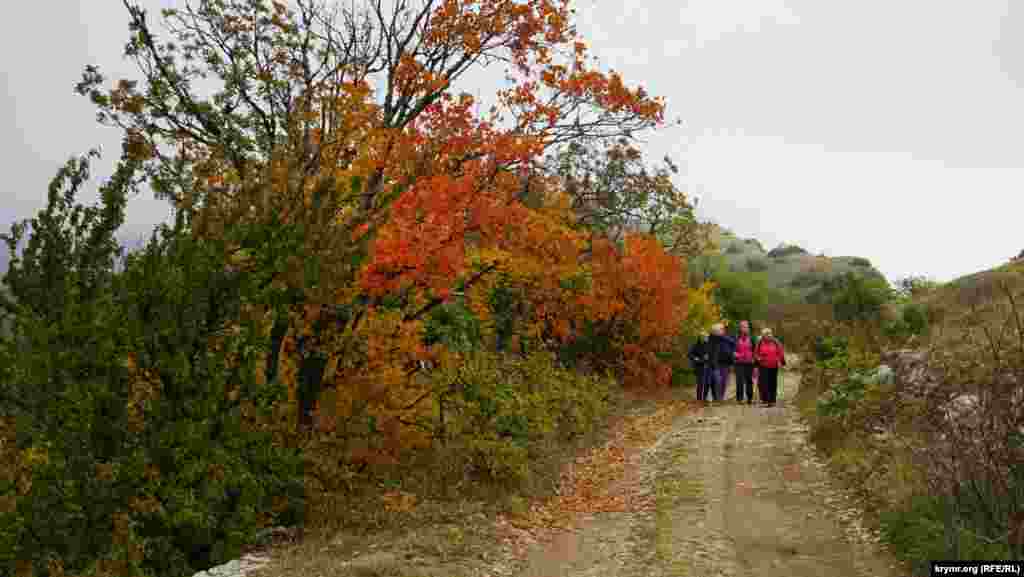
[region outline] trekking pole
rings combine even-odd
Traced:
[[[784,367],[780,367],[779,374],[779,386],[778,397],[781,398],[782,396],[784,380],[784,373],[785,365],[782,366]]]

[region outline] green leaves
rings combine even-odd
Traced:
[[[425,324],[424,341],[426,345],[441,344],[451,350],[462,352],[467,352],[477,349],[481,344],[481,332],[480,321],[472,311],[459,302],[449,302],[437,306],[431,311]]]
[[[859,320],[863,321],[877,319],[881,311],[882,305],[890,301],[894,295],[892,289],[885,280],[852,273],[848,273],[831,282],[827,289],[832,295],[832,302],[837,320],[845,321]]]
[[[532,459],[539,455],[547,443],[571,440],[589,431],[606,412],[609,393],[614,382],[608,378],[581,375],[575,371],[558,368],[547,353],[533,353],[525,358],[507,357],[481,351],[476,351],[463,356],[459,365],[446,367],[431,376],[437,389],[451,392],[438,398],[445,421],[439,424],[451,443],[469,448],[467,456],[490,480],[515,484],[526,480],[533,469]]]
[[[33,221],[22,258],[14,260],[7,276],[12,296],[6,300],[10,332],[0,336],[0,420],[15,425],[1,441],[46,459],[29,458],[21,470],[0,472],[0,487],[6,495],[20,482],[12,509],[0,511],[0,551],[0,572],[7,572],[15,560],[31,561],[40,573],[51,553],[58,555],[66,571],[78,573],[104,560],[138,557],[120,573],[179,576],[230,558],[257,528],[257,512],[269,510],[277,497],[292,502],[291,511],[302,508],[302,467],[296,452],[275,443],[269,432],[243,426],[240,408],[246,402],[265,415],[274,401],[288,396],[276,382],[260,388],[255,381],[255,353],[261,342],[255,325],[239,322],[241,307],[259,279],[230,271],[224,240],[197,241],[181,228],[161,227],[143,250],[129,256],[121,272],[114,271],[114,232],[123,219],[125,191],[132,187],[131,166],[124,164],[102,188],[102,206],[86,208],[73,202],[88,177],[88,157],[69,162],[51,183],[47,205]],[[29,227],[21,222],[6,239],[12,252]],[[112,530],[110,521],[124,517],[132,521]],[[97,475],[106,466],[117,475]]]

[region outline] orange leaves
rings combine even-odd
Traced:
[[[372,295],[383,294],[411,285],[441,290],[449,286],[453,278],[464,270],[465,252],[464,238],[467,231],[465,214],[470,210],[474,199],[473,182],[470,178],[454,178],[444,175],[421,180],[394,202],[391,208],[391,220],[379,232],[372,247],[372,261],[363,272],[361,279],[362,286]]]
[[[656,353],[669,350],[680,331],[687,313],[688,292],[685,285],[683,264],[679,258],[667,253],[658,241],[650,237],[630,234],[626,238],[621,252],[605,238],[594,239],[590,264],[593,281],[592,292],[578,299],[578,305],[584,308],[586,317],[602,323],[607,338],[622,338],[620,363],[627,381],[636,386],[667,386],[671,376],[669,367],[657,358]]]
[[[669,431],[675,418],[689,408],[684,402],[662,402],[657,410],[649,414],[627,416],[612,426],[609,441],[579,455],[561,474],[558,495],[545,502],[532,504],[525,515],[510,524],[526,531],[526,536],[521,532],[512,531],[503,517],[499,517],[497,523],[509,541],[522,541],[528,538],[550,539],[552,530],[564,530],[570,528],[580,515],[591,515],[604,512],[644,511],[655,505],[649,494],[644,494],[642,481],[635,475],[642,453]]]
[[[415,506],[417,502],[417,497],[413,494],[401,491],[389,491],[381,495],[380,498],[384,505],[385,509],[392,513],[400,512],[405,513],[411,511]]]

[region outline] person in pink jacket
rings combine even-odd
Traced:
[[[756,346],[755,357],[759,370],[759,381],[758,385],[760,397],[763,403],[769,406],[775,406],[778,386],[778,374],[780,367],[785,366],[785,353],[782,343],[775,339],[770,328],[763,328],[762,337]]]
[[[750,333],[750,322],[745,320],[739,323],[739,333],[736,339],[735,366],[736,384],[736,402],[743,403],[745,399],[748,405],[753,403],[753,376],[755,364],[754,351],[757,342]]]

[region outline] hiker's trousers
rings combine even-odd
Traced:
[[[776,401],[778,386],[778,380],[779,368],[770,368],[760,367],[759,372],[759,381],[758,385],[761,401],[767,403],[775,403]]]
[[[711,374],[712,380],[710,384],[714,401],[720,401],[725,399],[726,387],[730,370],[730,366],[724,365],[711,368]]]
[[[706,368],[705,363],[693,363],[693,366],[696,379],[696,390],[697,400],[704,400],[706,396],[706,392],[705,385],[707,381]]]
[[[744,363],[736,363],[736,398],[738,401],[753,400],[753,376],[754,366],[752,363],[748,364]]]

